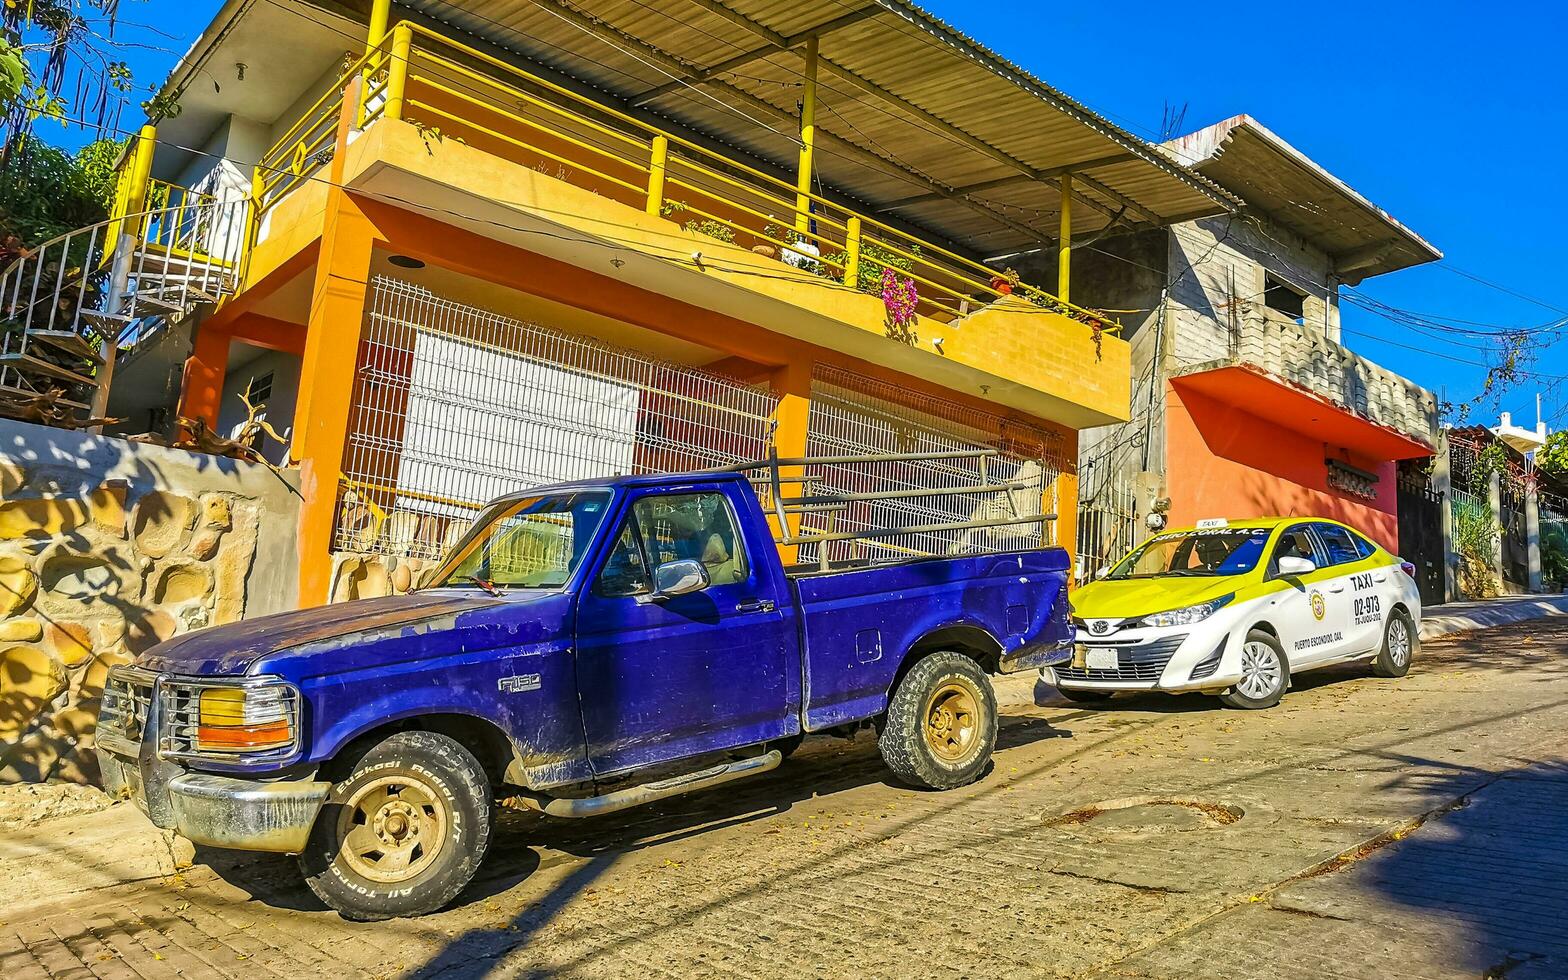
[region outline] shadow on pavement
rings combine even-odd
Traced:
[[[1536,762],[1499,773],[1470,769],[1423,777],[1422,792],[1440,792],[1462,799],[1456,809],[1432,818],[1419,830],[1360,861],[1332,888],[1356,900],[1389,905],[1389,912],[1416,912],[1425,921],[1442,926],[1455,940],[1447,951],[1457,967],[1482,978],[1509,977],[1513,980],[1568,976],[1568,838],[1568,763]],[[1490,781],[1476,790],[1477,779]]]

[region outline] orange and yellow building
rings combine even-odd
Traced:
[[[125,167],[245,214],[226,286],[144,354],[123,358],[109,399],[135,432],[167,408],[171,367],[179,366],[177,413],[226,431],[245,414],[237,395],[249,390],[300,466],[301,602],[405,588],[478,503],[515,486],[619,469],[707,466],[777,452],[784,456],[992,448],[991,474],[1017,483],[1048,514],[1043,537],[1073,547],[1079,431],[1129,419],[1131,357],[1115,316],[1072,280],[1073,243],[1230,212],[1235,200],[1203,178],[903,0],[760,5],[732,0],[650,0],[577,6],[555,0],[339,4],[230,0],[167,82],[183,111],[142,131]],[[880,479],[916,485],[967,474],[888,469]],[[1009,272],[1022,257],[1049,271],[1034,283]],[[118,205],[127,214],[146,198],[135,175]],[[930,523],[916,507],[867,519]],[[893,548],[947,547],[915,536]]]

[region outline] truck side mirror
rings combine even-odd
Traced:
[[[710,579],[706,568],[700,561],[688,559],[667,562],[656,567],[654,574],[654,599],[667,598],[701,591],[709,587]]]
[[[1317,567],[1312,560],[1296,556],[1282,556],[1277,561],[1278,572],[1281,577],[1291,577],[1305,575],[1315,571]]]

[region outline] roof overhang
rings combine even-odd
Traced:
[[[1226,191],[905,0],[594,0],[407,1],[407,6],[595,87],[621,106],[656,114],[785,170],[796,166],[803,71],[808,41],[816,39],[819,66],[816,169],[822,185],[867,205],[869,211],[914,225],[980,256],[1038,248],[1058,238],[1059,176],[1074,175],[1074,233],[1092,234],[1111,226],[1160,225],[1233,210],[1241,203]]]
[[[1366,278],[1441,259],[1442,252],[1250,116],[1243,113],[1163,145],[1178,160],[1239,195],[1248,206],[1298,234],[1331,257],[1337,279],[1354,284]]]
[[[1370,420],[1314,393],[1247,364],[1228,364],[1174,376],[1170,382],[1180,393],[1193,392],[1289,430],[1312,436],[1332,448],[1342,448],[1378,461],[1431,457],[1434,447],[1416,437]]]
[[[807,43],[817,40],[819,72],[815,170],[822,189],[892,223],[983,258],[1055,245],[1059,232],[1059,177],[1072,175],[1074,236],[1176,223],[1240,208],[1239,198],[905,0],[594,0],[398,0],[391,14],[454,32],[620,109],[660,123],[787,176],[795,170],[799,151],[799,116]],[[181,115],[159,121],[161,139],[198,150],[230,114],[268,124],[293,110],[343,54],[363,50],[370,0],[227,0],[162,87],[182,105]]]

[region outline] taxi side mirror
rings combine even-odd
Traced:
[[[1101,580],[1107,578],[1111,569],[1108,567],[1103,567],[1094,572],[1094,578],[1097,580]]]
[[[1282,556],[1277,561],[1278,574],[1282,577],[1294,577],[1308,574],[1316,570],[1317,566],[1312,560],[1295,556]]]

